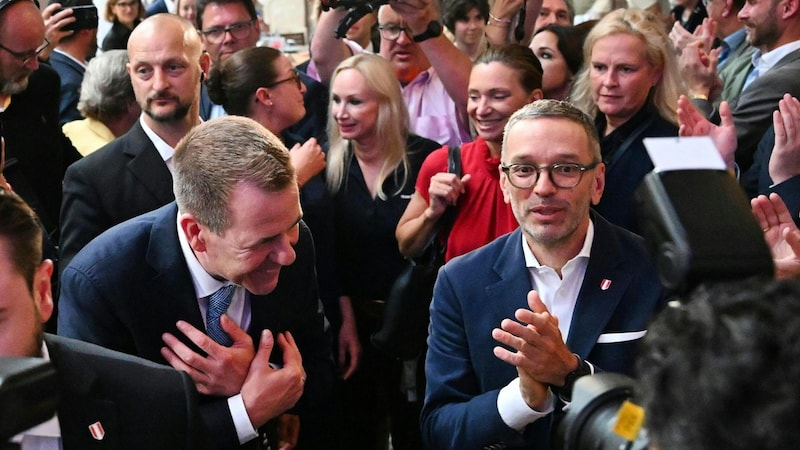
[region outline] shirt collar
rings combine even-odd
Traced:
[[[586,236],[582,247],[578,254],[577,254],[567,262],[567,264],[580,258],[589,258],[590,256],[594,235],[594,226],[592,221],[590,219],[587,231]],[[539,268],[544,267],[538,261],[528,244],[523,231],[522,236],[523,255],[524,255],[527,268]]]
[[[752,56],[752,66],[757,69],[759,74],[763,74],[769,70],[783,58],[790,53],[800,48],[800,39],[783,45],[774,49],[770,52],[764,53],[757,49]]]
[[[87,67],[87,63],[85,61],[81,61],[77,59],[70,54],[58,48],[54,48],[53,51],[54,53],[58,53],[70,59],[75,62],[81,66],[85,69]]]
[[[731,34],[725,38],[723,40],[730,50],[733,51],[739,47],[746,38],[746,32],[745,28],[742,28]]]
[[[171,173],[172,169],[171,161],[174,154],[174,149],[161,138],[149,127],[144,119],[144,112],[140,117],[139,121],[145,133],[163,159]]]
[[[212,277],[202,266],[191,248],[185,235],[180,226],[180,213],[178,213],[177,230],[180,246],[185,260],[191,276],[193,285],[197,298],[201,298],[208,297],[221,288],[231,283],[224,280],[218,280]]]

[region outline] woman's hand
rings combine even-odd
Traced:
[[[326,156],[315,138],[311,138],[301,145],[297,144],[291,149],[290,154],[292,165],[295,169],[298,183],[301,187],[313,177],[322,171],[326,165]]]

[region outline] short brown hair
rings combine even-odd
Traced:
[[[30,290],[33,288],[34,275],[42,259],[42,231],[41,224],[35,212],[16,194],[0,187],[0,244],[4,244],[0,248],[7,248],[8,256],[13,268],[24,277]]]
[[[198,221],[216,233],[220,233],[229,227],[229,199],[232,191],[240,183],[252,184],[266,192],[278,192],[297,182],[288,151],[280,139],[252,119],[236,116],[226,116],[203,123],[192,129],[176,146],[174,157],[174,191],[180,212],[193,214]]]

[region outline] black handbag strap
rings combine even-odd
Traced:
[[[438,235],[443,243],[445,243],[455,220],[457,211],[456,207],[451,205],[447,207],[439,222],[439,226]],[[448,146],[448,173],[454,173],[459,179],[462,175],[462,171],[461,150],[460,146]]]

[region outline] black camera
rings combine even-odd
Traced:
[[[636,403],[636,383],[633,379],[621,374],[606,372],[579,378],[575,383],[572,395],[572,401],[564,417],[556,429],[556,438],[554,444],[555,450],[646,450],[649,446],[648,430],[642,426],[644,419],[644,412]]]
[[[320,0],[321,4],[322,10],[326,11],[332,8],[348,8],[349,10],[345,17],[341,20],[335,32],[335,37],[338,39],[344,38],[348,30],[359,20],[366,15],[378,9],[381,5],[390,3],[388,0]]]
[[[61,28],[64,31],[78,31],[88,29],[97,29],[99,21],[97,8],[92,5],[81,5],[77,6],[72,6],[61,8],[55,13],[68,9],[72,9],[75,21],[66,25]]]
[[[0,447],[15,435],[50,419],[55,413],[59,398],[58,382],[55,370],[50,362],[40,358],[27,358],[1,357],[0,362]]]

